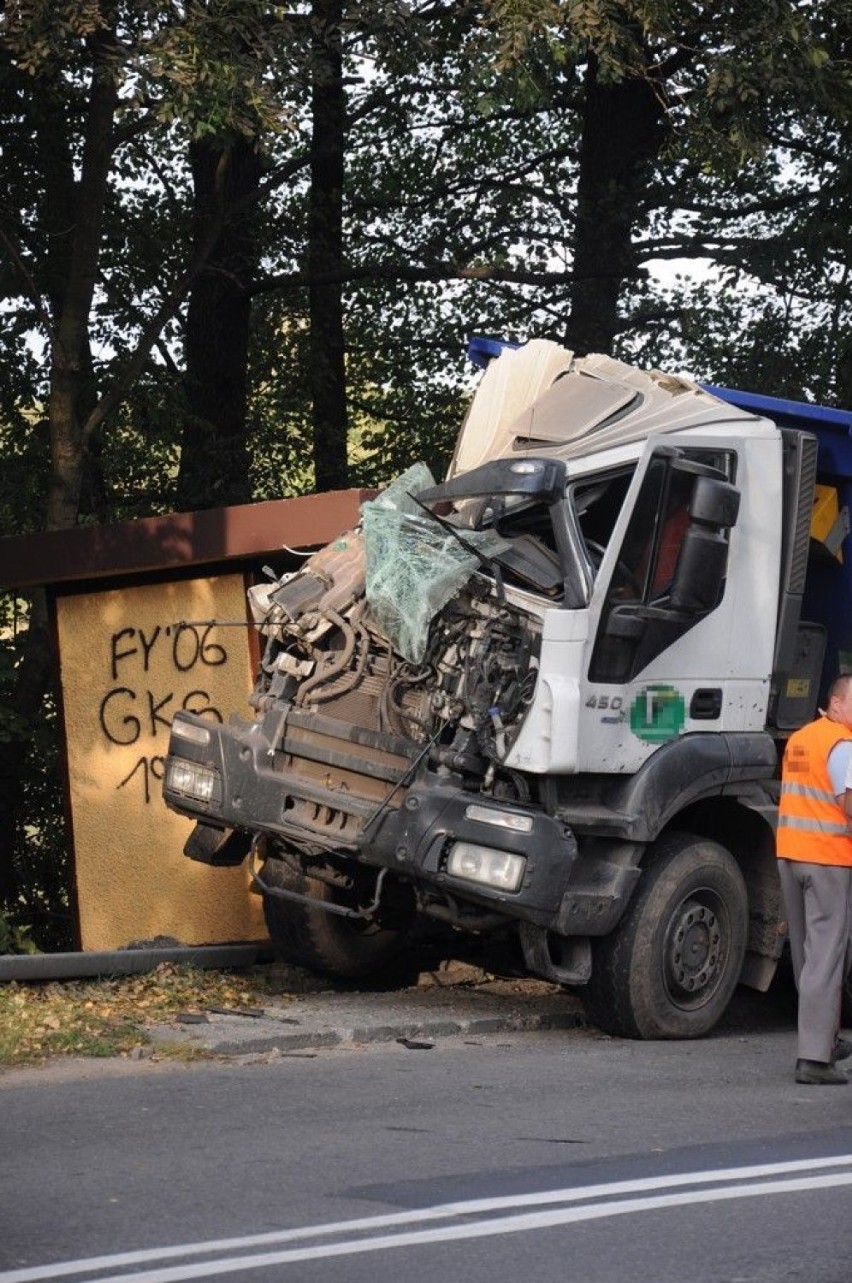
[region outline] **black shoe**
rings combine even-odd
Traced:
[[[831,1064],[803,1059],[798,1059],[796,1063],[795,1076],[795,1081],[800,1084],[821,1085],[839,1085],[849,1083],[846,1075]]]
[[[848,1058],[852,1055],[852,1042],[838,1035],[835,1041],[833,1049],[832,1059],[832,1063],[844,1060]]]

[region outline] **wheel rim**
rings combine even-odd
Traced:
[[[664,962],[665,984],[670,1000],[683,1010],[695,1010],[710,1002],[723,983],[730,949],[730,925],[725,905],[718,895],[708,889],[693,892],[679,905],[672,917],[666,936]]]

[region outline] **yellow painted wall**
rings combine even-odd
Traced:
[[[180,625],[180,620],[245,620],[245,588],[241,574],[57,597],[56,605],[75,856],[75,869],[82,949],[89,951],[108,950],[163,934],[189,945],[266,939],[260,897],[250,893],[246,867],[215,869],[187,859],[181,850],[193,823],[165,808],[160,787],[171,717],[179,707],[227,720],[231,710],[246,714],[252,672],[247,629]]]

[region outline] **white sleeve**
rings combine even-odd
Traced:
[[[839,796],[844,793],[846,789],[852,789],[852,740],[844,740],[835,745],[829,755],[827,765],[835,796]]]

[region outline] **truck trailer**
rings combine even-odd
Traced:
[[[175,714],[164,776],[164,802],[196,822],[184,854],[215,866],[249,862],[272,940],[286,958],[345,979],[376,972],[402,950],[418,914],[475,934],[516,932],[527,970],[578,992],[596,1025],[619,1036],[652,1039],[701,1037],[718,1023],[738,983],[767,990],[783,951],[786,932],[773,843],[781,752],[789,733],[813,717],[832,677],[852,668],[852,595],[847,491],[852,477],[852,413],[714,387],[596,355],[579,357],[548,339],[519,345],[475,339],[470,354],[483,371],[442,482],[417,463],[362,506],[361,522],[291,571],[249,589],[250,608],[264,642],[249,720],[233,715],[226,725],[186,712]]]

